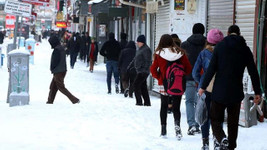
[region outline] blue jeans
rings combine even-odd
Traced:
[[[205,92],[206,96],[205,102],[207,107],[208,113],[208,118],[206,122],[201,126],[202,138],[207,138],[209,137],[210,121],[210,111],[211,97],[211,93],[209,92]]]
[[[114,73],[115,83],[118,84],[119,84],[119,78],[118,65],[118,61],[116,61],[110,60],[106,62],[107,79],[107,81],[108,91],[111,92],[111,84],[112,72]]]
[[[186,99],[186,110],[187,118],[187,122],[189,126],[189,127],[194,126],[198,127],[200,126],[196,123],[195,118],[195,110],[197,98],[197,87],[195,81],[186,81],[186,89],[185,93]]]

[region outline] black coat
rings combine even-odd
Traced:
[[[261,94],[259,76],[254,62],[253,55],[246,43],[243,37],[234,35],[230,35],[225,37],[222,42],[218,43],[215,48],[207,71],[201,88],[205,90],[215,73],[216,74],[212,92],[212,100],[216,101],[223,104],[230,104],[243,101],[244,96],[242,79],[243,81],[243,75],[245,67],[247,67],[249,75],[250,75],[255,93],[256,94]]]
[[[74,35],[73,37],[71,37],[68,43],[68,49],[69,49],[71,54],[76,53],[78,53],[80,51],[81,47],[81,38],[79,36],[75,36],[77,38],[74,40]]]
[[[127,72],[127,68],[130,63],[134,58],[136,54],[136,49],[135,42],[131,41],[130,41],[122,51],[119,58],[118,67],[121,73],[125,73]]]
[[[120,46],[123,51],[124,47],[125,49],[128,42],[127,40],[123,39],[122,39],[120,43]]]
[[[52,36],[49,40],[49,42],[52,48],[54,48],[53,52],[52,53],[50,67],[50,69],[53,74],[58,73],[65,72],[67,71],[66,60],[66,56],[64,48],[60,43],[60,42],[56,36]]]
[[[150,68],[152,61],[152,53],[150,48],[145,44],[143,46],[138,49],[140,50],[137,50],[135,58],[134,65],[136,69],[136,72],[139,73],[145,73],[149,74],[150,72]]]
[[[206,43],[206,38],[201,34],[193,34],[186,41],[181,44],[181,48],[183,48],[186,52],[188,58],[191,64],[191,66],[195,66],[194,65],[200,52],[203,50]],[[194,81],[193,77],[191,72],[190,74],[186,76],[186,79],[192,81]]]
[[[121,51],[121,48],[119,42],[114,39],[109,39],[111,40],[106,41],[103,45],[100,51],[100,54],[105,57],[106,57],[108,61],[111,60],[117,61],[119,60],[119,56]]]

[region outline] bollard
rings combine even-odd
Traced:
[[[33,37],[33,35],[30,35],[28,39],[26,40],[25,49],[29,51],[30,53],[30,55],[29,60],[31,64],[34,64],[34,55],[35,45],[35,41]]]
[[[244,127],[248,127],[246,128],[253,126],[253,125],[257,125],[257,115],[256,111],[258,110],[252,108],[255,107],[253,102],[254,96],[254,94],[245,94],[245,96],[242,102],[241,103],[240,113],[239,120],[239,125],[240,125]]]
[[[9,58],[10,57],[9,61],[10,67],[10,81],[9,79],[10,85],[9,104],[10,107],[14,106],[25,105],[29,104],[29,55],[30,55],[28,51],[24,48],[20,48],[12,51],[8,53]]]

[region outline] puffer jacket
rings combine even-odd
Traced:
[[[151,71],[152,77],[153,77],[158,80],[158,85],[163,85],[163,80],[166,75],[167,65],[168,61],[175,61],[179,59],[183,66],[184,66],[185,70],[185,75],[187,75],[191,73],[192,69],[191,65],[186,55],[181,55],[179,52],[178,54],[173,52],[168,48],[163,48],[163,51],[160,53],[156,53],[154,59],[154,60],[150,68],[150,73]]]
[[[53,52],[52,53],[50,67],[50,69],[53,74],[58,73],[65,72],[67,71],[66,60],[66,54],[64,48],[60,43],[60,42],[56,36],[52,36],[49,40],[49,42],[52,48],[54,48]]]
[[[181,44],[181,48],[183,48],[185,50],[189,60],[191,64],[191,66],[194,66],[198,56],[201,51],[203,50],[206,43],[206,37],[205,37],[201,34],[192,34],[187,40]],[[186,76],[186,79],[190,81],[194,81],[192,74],[190,74]]]

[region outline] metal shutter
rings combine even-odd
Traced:
[[[236,3],[236,26],[237,24],[240,28],[241,34],[245,39],[247,43],[251,50],[252,52],[253,50],[254,32],[255,14],[256,0],[237,0]]]
[[[155,43],[154,47],[157,48],[160,38],[163,34],[167,34],[171,31],[169,31],[170,25],[170,2],[168,0],[164,0],[164,5],[159,5],[158,12],[156,14],[156,23],[155,40],[154,44]],[[153,78],[153,85],[152,90],[157,92],[159,91],[158,82],[157,80]]]
[[[207,31],[208,31],[213,28],[217,28],[223,32],[224,36],[228,35],[227,34],[228,27],[233,24],[233,20],[234,2],[233,0],[209,0],[208,5],[207,25]]]

